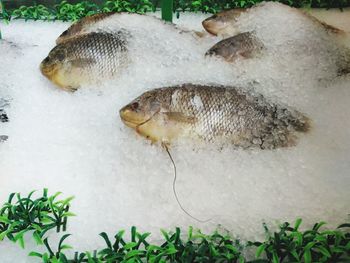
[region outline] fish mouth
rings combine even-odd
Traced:
[[[40,66],[40,70],[42,73],[44,75],[49,78],[56,73],[58,67],[53,64],[50,65],[49,60],[49,58],[47,57],[41,62]]]
[[[146,119],[146,121],[143,118],[142,120],[137,118],[133,118],[133,112],[127,109],[124,109],[124,108],[120,110],[119,114],[121,119],[125,125],[131,128],[135,129],[140,125],[148,121],[150,119]]]
[[[148,118],[132,118],[133,112],[127,109],[123,108],[119,111],[119,112],[121,120],[122,120],[125,125],[137,131],[139,127],[145,124],[153,119],[153,118],[159,111],[156,112]]]
[[[65,83],[62,79],[59,74],[58,75],[60,69],[56,66],[58,65],[44,65],[42,62],[40,65],[40,70],[42,74],[54,84],[56,85],[64,90],[72,92],[76,91],[78,88],[78,87],[67,85]]]
[[[127,120],[123,117],[121,115],[121,119],[125,125],[133,129],[134,129],[138,128],[136,127],[139,126],[139,123],[128,120]]]

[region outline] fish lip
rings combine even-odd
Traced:
[[[136,129],[138,125],[140,125],[144,122],[142,121],[130,120],[130,119],[125,117],[125,111],[129,111],[124,108],[126,107],[123,107],[119,112],[120,117],[122,121],[123,121],[125,125],[131,128]]]
[[[124,124],[129,127],[135,129],[136,129],[139,124],[140,123],[137,123],[132,121],[126,120],[120,113],[120,117]]]
[[[121,119],[127,126],[132,128],[136,130],[139,129],[137,128],[152,120],[154,116],[160,112],[161,111],[157,111],[147,119],[142,121],[137,122],[135,121],[125,120],[127,119],[123,116],[124,108],[122,108],[119,113]]]
[[[52,65],[45,65],[44,61],[45,59],[41,62],[40,66],[40,70],[42,73],[44,75],[48,77],[54,74],[55,72],[55,67]]]

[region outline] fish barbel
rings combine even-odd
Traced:
[[[123,122],[128,126],[134,129],[141,135],[154,142],[169,144],[176,140],[183,139],[188,139],[199,142],[217,143],[221,145],[232,145],[245,148],[257,147],[263,149],[271,149],[296,145],[296,132],[307,132],[310,126],[308,118],[298,112],[269,102],[260,95],[252,95],[236,87],[209,86],[185,84],[183,85],[156,89],[146,92],[121,109],[120,116]]]

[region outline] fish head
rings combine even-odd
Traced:
[[[180,135],[183,129],[182,125],[177,122],[172,120],[169,117],[169,108],[171,101],[171,94],[167,92],[163,92],[162,89],[157,89],[145,93],[131,102],[120,110],[120,116],[123,122],[129,127],[135,129],[136,132],[142,136],[150,140],[154,143],[158,142],[165,143],[169,143]]]
[[[238,30],[235,24],[237,21],[242,12],[247,11],[244,9],[231,9],[233,10],[229,10],[218,13],[206,19],[202,22],[202,24],[206,31],[213,35],[223,35],[227,36],[237,34]]]
[[[42,74],[55,84],[63,89],[70,91],[75,91],[79,87],[81,75],[73,68],[71,63],[72,59],[68,57],[68,52],[67,48],[63,45],[59,45],[52,49],[46,58],[41,62],[40,67]]]
[[[221,41],[216,44],[206,52],[205,56],[216,56],[224,58],[227,62],[232,62],[240,58],[251,58],[261,50],[264,49],[264,45],[255,37],[253,32],[244,32],[232,37],[230,37]]]
[[[143,124],[150,120],[158,113],[162,110],[162,103],[157,95],[155,91],[150,91],[143,94],[124,107],[119,111],[122,120],[128,127],[134,128]]]
[[[225,39],[221,41],[216,44],[205,53],[206,56],[212,56],[221,57],[230,62],[234,61],[235,59],[239,57],[239,53],[241,52],[242,48],[239,42],[235,41],[234,37],[226,39]]]

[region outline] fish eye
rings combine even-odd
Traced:
[[[130,105],[131,110],[137,110],[139,107],[139,103],[137,102],[135,102]]]
[[[57,60],[59,61],[63,61],[65,57],[65,54],[62,52],[58,52],[56,56]]]

